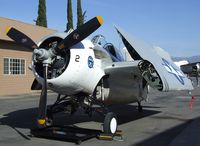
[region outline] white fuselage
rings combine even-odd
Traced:
[[[74,95],[80,93],[78,92],[83,92],[88,94],[92,94],[96,86],[100,79],[104,76],[104,72],[101,70],[100,66],[100,62],[98,62],[95,58],[94,53],[92,49],[94,47],[92,43],[88,40],[85,40],[81,42],[84,47],[83,49],[77,48],[70,49],[70,57],[69,64],[64,72],[59,76],[55,78],[47,80],[48,88],[60,94],[69,95]],[[36,71],[33,70],[35,76],[38,81],[42,84],[43,82],[43,78],[38,75]],[[89,63],[93,63],[91,67],[89,67]],[[91,59],[93,60],[89,60],[89,58]]]
[[[68,65],[63,73],[57,77],[47,80],[48,88],[53,91],[63,95],[75,96],[79,94],[79,93],[83,93],[89,96],[95,94],[97,99],[109,104],[121,104],[135,102],[140,101],[147,97],[147,92],[146,88],[142,87],[142,82],[143,80],[139,73],[137,78],[133,78],[133,70],[126,70],[122,73],[118,72],[109,73],[109,77],[103,78],[107,75],[105,72],[105,68],[110,65],[114,64],[114,63],[109,55],[103,48],[99,47],[95,47],[90,40],[85,39],[78,44],[74,46],[70,50],[70,57]],[[32,70],[36,78],[41,85],[43,82],[43,78],[38,74],[36,70],[33,61],[32,66]],[[64,38],[65,36],[60,35]]]

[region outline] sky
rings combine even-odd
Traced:
[[[200,0],[82,0],[82,9],[87,11],[86,14],[86,21],[98,15],[102,16],[104,20],[104,24],[99,29],[88,37],[91,38],[97,34],[101,34],[105,36],[108,42],[113,43],[118,48],[123,47],[122,43],[113,26],[115,24],[119,26],[134,36],[142,40],[155,46],[158,46],[164,49],[172,55],[170,56],[179,57],[187,57],[196,55],[200,55]],[[38,0],[1,0],[0,16],[21,21],[32,24],[35,24],[34,20],[37,20]],[[67,0],[46,0],[47,14],[48,27],[62,32],[66,29],[67,17]],[[77,21],[76,17],[77,15],[76,6],[77,2],[76,0],[72,0],[73,8],[73,12],[74,26],[76,26]]]

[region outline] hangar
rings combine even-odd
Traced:
[[[5,95],[27,94],[32,92],[30,88],[32,83],[34,79],[34,77],[32,73],[27,67],[31,64],[32,52],[24,48],[17,44],[6,35],[6,28],[10,27],[14,27],[23,32],[27,35],[29,36],[37,43],[40,39],[49,34],[56,32],[56,30],[50,29],[47,28],[34,25],[2,17],[0,17],[0,96]]]

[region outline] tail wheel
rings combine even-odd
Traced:
[[[47,108],[47,112],[46,123],[47,128],[48,127],[53,125],[53,114],[51,108]]]
[[[53,125],[53,119],[47,118],[46,122],[46,126],[49,127]]]
[[[117,130],[118,125],[116,113],[115,115],[113,112],[108,112],[110,113],[107,113],[104,120],[103,131],[104,133],[111,134],[115,134]]]

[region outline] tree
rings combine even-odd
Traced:
[[[77,0],[77,28],[83,24],[84,22],[84,18],[82,13],[81,0]]]
[[[83,15],[83,23],[87,22],[86,21],[86,17],[88,17],[86,15],[87,11],[86,10],[84,11],[82,17]]]
[[[38,9],[38,16],[36,21],[36,25],[43,26],[43,27],[47,27],[47,23],[46,12],[46,0],[39,0]]]
[[[71,0],[68,0],[67,9],[67,22],[68,20],[66,28],[66,32],[70,30],[71,29],[73,29],[73,19],[72,8],[72,4]]]

